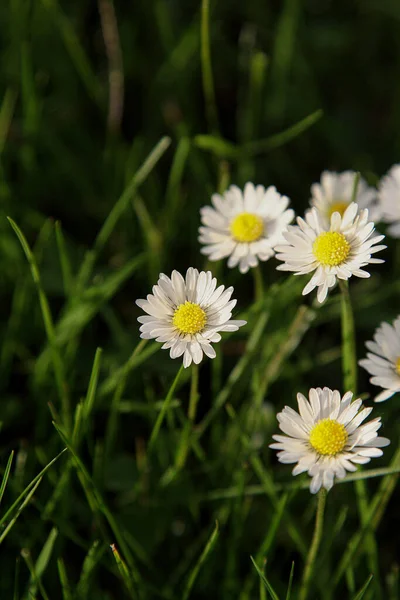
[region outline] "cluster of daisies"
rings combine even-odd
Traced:
[[[369,264],[384,262],[374,256],[386,247],[381,244],[384,236],[375,233],[375,222],[387,222],[389,235],[400,238],[400,164],[394,166],[382,179],[377,189],[369,186],[351,170],[341,173],[324,172],[319,183],[312,184],[310,206],[303,218],[295,217],[288,198],[279,194],[275,188],[247,183],[243,191],[233,184],[223,195],[214,194],[211,199],[212,206],[202,207],[198,241],[202,244],[201,252],[211,261],[227,260],[228,268],[238,267],[241,274],[275,256],[281,263],[276,269],[300,275],[312,274],[303,291],[303,296],[317,288],[317,300],[322,303],[338,280],[347,280],[352,276],[363,278],[371,276],[365,269]],[[362,425],[372,409],[363,407],[360,399],[353,400],[351,391],[341,397],[337,390],[310,389],[308,401],[301,393],[297,396],[299,413],[287,406],[277,416],[280,428],[285,435],[276,435],[271,447],[278,450],[278,459],[284,463],[296,463],[292,474],[307,472],[311,477],[310,491],[315,494],[321,487],[331,489],[335,477],[339,479],[371,459],[382,455],[382,448],[390,441],[377,435],[382,422],[377,418]],[[174,270],[170,277],[162,274],[146,299],[136,301],[146,314],[139,317],[141,337],[163,343],[162,348],[169,350],[171,358],[183,357],[184,368],[200,363],[204,354],[213,359],[216,354],[212,344],[221,340],[221,331],[234,332],[247,321],[230,319],[237,300],[232,299],[233,288],[220,285],[210,271],[204,272],[190,267],[184,277]],[[367,342],[368,354],[359,364],[372,375],[371,382],[384,390],[375,398],[376,402],[386,400],[400,389],[400,316],[392,326],[384,322],[377,330],[373,341]]]

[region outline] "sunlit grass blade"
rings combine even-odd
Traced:
[[[28,587],[26,596],[30,598],[31,597],[35,597],[36,593],[37,593],[38,583],[41,579],[48,565],[52,555],[54,547],[58,534],[57,528],[53,528],[50,532],[48,537],[44,545],[34,566],[34,571],[35,577],[31,577]]]
[[[219,536],[219,532],[218,523],[216,523],[215,527],[202,553],[199,558],[188,577],[186,584],[184,588],[182,596],[182,600],[187,600],[190,595],[195,582],[202,567],[206,561],[208,556],[213,550]]]
[[[11,468],[14,454],[14,451],[11,451],[4,473],[0,487],[0,506],[2,501],[2,500],[7,484],[10,473]]]
[[[54,324],[48,300],[44,291],[39,271],[35,257],[24,235],[15,222],[9,217],[7,217],[20,242],[29,264],[33,280],[35,284],[39,298],[40,305],[46,333],[50,349],[57,387],[61,403],[63,418],[65,424],[68,430],[71,425],[70,403],[69,399],[68,388],[64,364],[56,340]]]
[[[160,349],[160,345],[154,342],[145,349],[145,347],[149,340],[141,340],[124,365],[117,369],[106,378],[99,388],[99,395],[102,396],[106,395],[114,391],[121,381],[122,379],[126,378],[129,373],[138,367],[158,350]]]
[[[135,599],[137,597],[134,586],[134,582],[133,582],[128,569],[125,563],[121,557],[115,544],[111,544],[111,549],[117,565],[118,569],[128,591],[131,598]]]
[[[260,578],[263,583],[265,588],[268,592],[270,597],[273,600],[279,600],[279,596],[276,593],[263,572],[259,567],[253,557],[251,556],[251,560]]]
[[[353,598],[352,600],[362,600],[373,578],[373,577],[372,573],[368,578],[365,583],[360,590]]]

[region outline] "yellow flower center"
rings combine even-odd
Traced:
[[[329,218],[335,212],[339,212],[339,213],[342,217],[344,213],[347,208],[348,208],[349,204],[348,202],[338,200],[338,201],[333,202],[329,209]]]
[[[244,212],[236,216],[230,224],[230,230],[233,237],[237,242],[249,243],[257,240],[264,234],[264,224],[262,218],[254,214]]]
[[[316,423],[310,433],[309,441],[311,445],[318,454],[333,456],[342,451],[344,448],[348,439],[348,434],[344,425],[332,419],[324,419]]]
[[[335,266],[344,262],[349,255],[351,248],[350,244],[342,233],[334,232],[324,232],[317,237],[313,244],[313,252],[319,263],[325,266]]]
[[[173,325],[183,334],[192,334],[199,333],[204,327],[206,323],[206,313],[198,304],[187,301],[185,303],[178,306],[174,313],[172,321]]]
[[[398,375],[400,375],[400,357],[398,357],[395,364],[395,370]]]

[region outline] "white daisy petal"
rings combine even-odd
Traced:
[[[338,224],[338,216],[343,217],[353,198],[354,185],[356,174],[354,171],[347,171],[340,173],[324,171],[321,176],[320,183],[314,183],[311,187],[311,194],[310,205],[316,208],[320,214],[323,226],[328,229],[337,230],[333,227]],[[368,209],[371,220],[377,222],[380,218],[381,211],[379,206],[376,189],[368,186],[364,179],[360,178],[358,183],[356,196],[354,200],[361,209]],[[343,221],[345,226],[353,220],[354,216],[349,212]]]
[[[400,206],[399,202],[400,190],[400,164],[395,164],[381,180],[378,187],[378,193],[379,205],[382,215],[382,221],[391,225],[388,228],[387,233],[395,238],[400,238]]]
[[[154,339],[163,344],[161,349],[169,349],[171,358],[175,359],[183,356],[183,364],[186,369],[193,362],[198,365],[202,360],[204,354],[210,358],[214,358],[216,354],[211,344],[219,342],[221,338],[219,332],[226,331],[236,331],[247,322],[242,320],[231,320],[232,310],[236,304],[236,300],[231,299],[233,288],[217,287],[217,280],[213,277],[211,272],[200,272],[196,269],[190,268],[186,271],[185,279],[178,271],[173,271],[170,278],[161,273],[157,285],[153,286],[153,294],[149,294],[146,299],[140,299],[135,302],[148,315],[138,317],[140,328],[140,337],[144,339]]]
[[[201,251],[212,261],[228,258],[228,268],[239,267],[240,273],[246,273],[249,269],[257,266],[259,261],[266,261],[274,255],[274,247],[278,244],[284,242],[283,234],[294,217],[293,209],[288,209],[289,199],[279,194],[273,186],[265,188],[261,185],[255,186],[249,181],[244,187],[243,193],[237,186],[232,185],[222,196],[214,194],[211,199],[214,208],[204,206],[200,211],[202,225],[199,229],[199,242],[204,245]]]
[[[287,406],[277,415],[279,426],[284,435],[273,435],[275,442],[269,447],[278,451],[277,457],[279,461],[286,464],[295,464],[291,474],[295,476],[306,471],[311,478],[310,489],[311,493],[315,493],[323,486],[327,491],[332,488],[335,478],[343,479],[347,471],[356,471],[356,465],[368,463],[372,458],[379,457],[384,453],[380,450],[391,442],[386,438],[377,436],[377,432],[381,426],[380,416],[360,426],[372,409],[363,407],[360,398],[351,402],[352,393],[348,392],[341,398],[339,391],[326,388],[313,388],[309,390],[309,402],[301,393],[297,396],[299,413]]]
[[[335,209],[328,224],[323,209],[325,205],[322,201],[322,192],[314,185],[313,190],[318,190],[319,199],[306,214],[305,219],[297,218],[297,225],[291,227],[282,235],[288,244],[275,246],[276,256],[283,264],[278,266],[277,270],[292,271],[296,275],[304,274],[315,271],[311,278],[304,288],[302,294],[305,295],[317,288],[317,298],[320,303],[324,302],[331,288],[335,286],[337,279],[348,280],[352,275],[362,278],[371,276],[362,268],[381,259],[372,258],[373,254],[383,249],[382,245],[377,246],[383,236],[373,236],[374,222],[368,222],[368,210],[360,210],[358,205],[342,198],[340,202],[344,212]],[[337,194],[346,192],[351,178],[346,174],[346,181],[336,185],[333,175],[326,172],[323,178],[323,184],[331,192],[335,194],[334,198],[335,202],[329,204],[329,210],[339,202]]]
[[[400,335],[399,318],[398,316],[392,326],[384,321],[376,330],[374,336],[374,341],[366,343],[367,349],[371,351],[367,353],[367,358],[359,361],[360,366],[367,370],[371,377],[370,382],[385,389],[374,398],[375,402],[382,402],[390,398],[396,393],[400,391]]]

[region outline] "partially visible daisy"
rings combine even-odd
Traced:
[[[381,259],[372,258],[373,254],[385,248],[385,245],[377,245],[385,237],[381,235],[371,237],[374,230],[374,223],[368,221],[368,209],[358,212],[358,205],[352,202],[341,217],[338,211],[331,214],[330,227],[326,228],[321,221],[319,211],[314,207],[306,214],[305,219],[297,218],[297,225],[288,227],[283,235],[288,244],[275,246],[276,258],[285,262],[276,269],[286,271],[293,271],[297,275],[305,274],[315,271],[311,279],[303,290],[303,295],[307,294],[317,287],[317,297],[319,302],[323,302],[328,294],[329,289],[333,287],[338,279],[348,280],[352,275],[366,279],[371,274],[361,269],[371,263],[383,263]]]
[[[288,464],[297,463],[292,472],[293,476],[307,471],[312,478],[310,488],[311,493],[317,493],[322,486],[328,490],[333,486],[334,478],[343,479],[348,471],[356,471],[356,465],[368,463],[371,458],[378,457],[384,453],[379,449],[386,446],[391,442],[386,438],[376,436],[381,426],[380,416],[361,426],[361,424],[371,412],[373,408],[363,408],[361,398],[352,402],[353,392],[347,392],[342,399],[339,391],[324,387],[309,390],[309,402],[301,393],[297,394],[299,413],[287,406],[277,416],[280,429],[287,435],[274,435],[273,439],[277,441],[269,446],[279,451],[277,456],[280,462]]]
[[[385,223],[389,223],[388,234],[396,238],[400,238],[400,164],[395,164],[389,171],[380,181],[378,188],[380,206],[382,213],[382,219]]]
[[[228,257],[228,267],[233,268],[239,265],[240,273],[245,273],[251,268],[257,266],[259,261],[266,261],[274,255],[273,247],[283,240],[282,233],[294,217],[294,211],[287,208],[289,204],[289,199],[279,194],[275,187],[271,186],[266,189],[261,185],[254,186],[251,182],[245,184],[243,193],[237,186],[233,185],[222,195],[213,194],[211,201],[214,207],[206,206],[200,210],[202,225],[199,229],[199,242],[205,245],[201,250],[212,262]]]
[[[320,212],[322,222],[324,226],[329,227],[331,215],[335,212],[339,212],[342,217],[349,205],[352,201],[356,172],[352,171],[347,171],[340,173],[325,171],[321,174],[320,183],[314,183],[311,187],[311,195],[310,204]],[[358,205],[360,209],[368,209],[371,221],[377,222],[380,217],[380,213],[377,201],[377,189],[369,187],[364,179],[360,178],[358,183],[356,195],[354,200]]]
[[[385,389],[375,397],[374,402],[380,402],[385,401],[398,392],[400,392],[400,316],[398,316],[391,327],[389,323],[384,322],[378,327],[374,335],[374,341],[370,341],[366,342],[366,346],[371,352],[367,352],[367,358],[359,361],[360,366],[366,369],[372,376],[369,382]]]
[[[211,344],[221,341],[220,331],[236,331],[247,322],[242,320],[231,320],[232,311],[237,301],[231,299],[233,287],[226,288],[222,285],[217,288],[217,280],[213,277],[211,272],[200,272],[196,269],[189,268],[184,279],[180,273],[174,270],[170,278],[161,273],[157,285],[153,286],[153,294],[149,294],[146,299],[136,300],[136,304],[150,316],[139,316],[141,338],[148,339],[154,338],[159,342],[163,343],[162,349],[169,349],[171,358],[177,358],[183,355],[183,364],[186,369],[193,361],[196,365],[201,362],[204,354],[213,359],[217,354]]]

